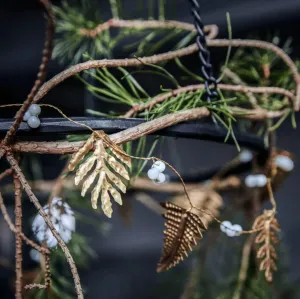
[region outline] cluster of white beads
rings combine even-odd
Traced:
[[[242,227],[238,224],[234,224],[234,225],[229,221],[223,221],[220,226],[221,231],[225,233],[227,236],[232,237],[239,236],[241,231],[242,231]]]
[[[154,183],[162,184],[163,183],[166,181],[166,175],[162,172],[165,170],[166,166],[162,161],[156,161],[148,171],[147,174],[149,178],[149,179],[153,180]]]
[[[23,121],[27,122],[28,126],[32,128],[38,128],[40,125],[40,120],[38,117],[38,116],[41,112],[41,110],[40,106],[36,104],[32,104],[29,108],[25,113],[23,117]]]
[[[281,155],[277,155],[273,160],[276,165],[283,170],[289,172],[293,170],[294,168],[294,164],[293,160],[286,156]]]
[[[251,188],[260,187],[264,187],[267,183],[267,177],[263,174],[257,174],[255,175],[248,175],[245,179],[245,183],[247,187]]]
[[[68,243],[72,239],[72,234],[75,230],[75,220],[74,213],[68,204],[63,202],[61,198],[57,197],[54,197],[50,205],[50,214],[49,211],[49,206],[48,204],[43,207],[44,212],[49,216],[52,223],[54,227],[60,235],[64,242]],[[48,248],[53,248],[57,246],[57,241],[48,227],[41,215],[38,214],[34,219],[32,225],[32,229],[37,239],[41,243],[45,240]]]

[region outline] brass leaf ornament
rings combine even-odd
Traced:
[[[77,185],[83,181],[81,195],[84,197],[86,193],[95,181],[95,185],[91,192],[91,201],[93,209],[97,209],[99,196],[101,196],[102,209],[105,215],[110,218],[113,212],[112,208],[111,197],[120,205],[122,205],[122,200],[120,192],[125,193],[127,188],[124,182],[130,180],[129,174],[126,165],[129,169],[131,166],[131,160],[119,146],[113,143],[103,131],[99,131],[92,134],[83,147],[77,152],[73,156],[69,164],[69,170],[73,171],[77,165],[79,165],[75,177],[75,184]],[[83,162],[79,164],[84,158],[94,147],[94,153]],[[110,150],[111,154],[107,152],[106,148]]]
[[[220,208],[221,208],[223,204],[223,200],[219,193],[218,193],[213,190],[205,188],[197,188],[189,191],[189,196],[193,204],[196,208],[204,210],[208,210],[214,217],[219,217],[220,212]],[[184,209],[189,209],[190,205],[186,198],[185,194],[180,195],[176,196],[172,199],[172,203],[177,205]],[[195,214],[199,216],[207,228],[209,224],[213,219],[211,216],[198,210],[195,210]]]
[[[166,211],[163,216],[166,218],[166,230],[164,230],[164,246],[162,256],[157,266],[157,272],[166,271],[175,266],[186,257],[187,257],[189,252],[193,251],[193,247],[197,245],[197,240],[202,239],[202,231],[207,229],[205,225],[199,216],[170,202],[160,204],[166,209]]]
[[[272,210],[266,210],[263,214],[257,217],[253,225],[253,230],[261,229],[256,238],[255,242],[260,245],[260,246],[257,252],[257,258],[260,259],[260,271],[265,271],[265,277],[268,282],[272,282],[273,278],[273,271],[277,271],[277,267],[275,262],[277,258],[277,254],[274,245],[276,245],[280,242],[276,234],[280,229],[278,222],[274,216]]]

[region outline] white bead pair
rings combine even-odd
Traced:
[[[239,236],[242,230],[242,227],[238,224],[233,225],[230,221],[223,221],[221,225],[220,226],[221,231],[224,232],[227,236],[232,237]]]
[[[255,175],[248,175],[245,179],[245,183],[247,187],[251,188],[260,187],[264,187],[267,183],[267,177],[263,174],[257,174]]]
[[[40,125],[40,121],[38,117],[38,116],[41,112],[41,110],[40,106],[36,104],[32,104],[29,108],[25,113],[23,117],[23,121],[27,122],[28,126],[31,128],[38,128]]]
[[[166,177],[164,173],[162,172],[165,170],[166,166],[162,161],[156,161],[148,171],[147,174],[149,178],[149,179],[153,180],[154,183],[162,184],[163,183],[166,181]]]

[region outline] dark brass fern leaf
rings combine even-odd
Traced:
[[[170,202],[160,204],[167,210],[163,215],[167,220],[165,224],[166,228],[164,232],[165,237],[164,240],[164,246],[162,256],[157,266],[157,272],[166,271],[175,266],[186,257],[187,257],[189,252],[193,251],[193,247],[197,245],[197,240],[202,239],[202,231],[207,229],[205,225],[199,216],[184,209]]]

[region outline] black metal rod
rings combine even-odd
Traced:
[[[78,134],[84,134],[89,133],[89,130],[81,126],[75,124],[63,118],[41,118],[41,126],[37,129],[31,129],[26,122],[22,123],[17,133],[18,138],[22,140],[50,140],[55,141],[63,138],[67,135]],[[193,121],[182,123],[158,131],[152,134],[155,135],[174,137],[214,141],[219,143],[223,143],[227,134],[227,130],[221,127],[217,127],[207,120],[202,120],[200,121]],[[89,126],[94,130],[103,130],[109,134],[115,133],[136,126],[147,121],[133,118],[129,119],[105,118],[78,117],[74,117],[73,120],[80,122]],[[265,146],[262,138],[256,135],[239,131],[238,128],[234,128],[235,135],[239,145],[257,152],[267,152],[268,150]],[[11,119],[0,119],[0,135],[4,136],[14,121]],[[229,138],[227,142],[229,144],[234,144],[233,138]]]

